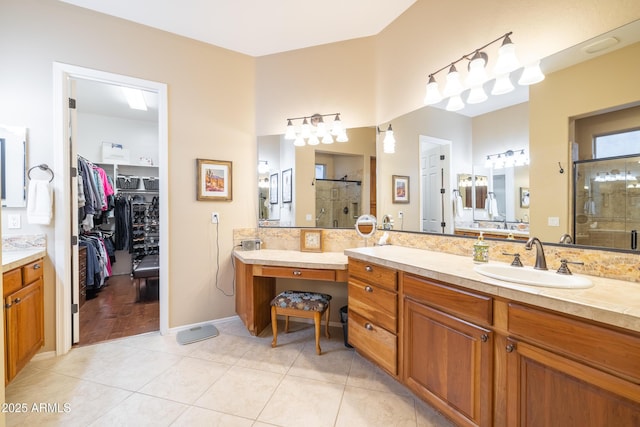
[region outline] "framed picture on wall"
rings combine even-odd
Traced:
[[[232,201],[232,161],[224,161],[201,159],[197,159],[197,200],[204,201]]]
[[[282,199],[283,203],[292,203],[292,168],[282,171]]]
[[[269,186],[269,200],[271,204],[277,204],[278,202],[278,184],[279,178],[278,173],[275,173],[270,175]]]
[[[394,203],[409,203],[409,189],[410,177],[408,176],[392,175],[392,192],[393,190],[392,201]]]

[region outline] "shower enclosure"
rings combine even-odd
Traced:
[[[612,248],[638,250],[637,234],[640,229],[640,155],[591,160],[579,161],[574,162],[574,228],[575,236],[574,240],[576,244],[598,246]]]
[[[315,183],[316,191],[316,226],[326,228],[351,228],[355,227],[355,222],[360,214],[361,206],[361,181],[338,180],[326,179],[316,179]]]

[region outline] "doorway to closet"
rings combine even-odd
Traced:
[[[159,266],[157,262],[161,237],[159,231],[159,189],[158,96],[154,92],[80,78],[73,78],[71,84],[75,106],[75,119],[71,121],[73,129],[72,143],[77,153],[78,183],[78,198],[72,201],[72,209],[78,209],[79,328],[74,328],[73,344],[84,345],[159,330]],[[139,278],[141,270],[149,263],[157,268],[145,269],[145,279]],[[137,96],[134,104],[129,96]]]
[[[169,247],[167,193],[168,171],[167,167],[168,145],[167,88],[165,84],[54,62],[54,162],[57,170],[62,170],[62,185],[55,189],[55,216],[71,220],[56,222],[54,245],[56,277],[56,354],[65,354],[80,337],[80,328],[87,303],[99,306],[112,323],[118,322],[118,311],[108,305],[124,298],[131,304],[120,313],[132,319],[136,317],[146,319],[151,311],[151,319],[143,329],[120,322],[120,330],[104,337],[108,339],[145,332],[151,325],[163,334],[168,333],[168,256],[164,248]],[[103,274],[92,272],[93,285],[103,285],[96,295],[90,295],[89,288],[83,296],[89,296],[80,307],[80,251],[78,243],[82,238],[81,233],[112,238],[117,231],[115,209],[112,214],[100,212],[100,218],[92,217],[85,223],[86,210],[80,209],[78,195],[82,173],[78,160],[81,158],[102,169],[104,182],[109,182],[114,192],[111,201],[114,207],[118,195],[129,202],[129,229],[131,246],[120,249],[114,247],[110,254],[106,244],[96,244],[95,249],[104,248],[103,260],[113,261],[110,274],[106,267],[101,265]],[[120,86],[138,89],[156,96],[155,118],[146,127],[155,129],[153,138],[140,137],[144,126],[134,126],[134,119],[117,116],[113,111],[104,115],[110,118],[95,128],[102,129],[103,137],[96,130],[86,132],[98,120],[96,111],[83,111],[81,104],[88,108],[88,99],[84,99],[82,88],[85,83],[106,85],[121,92]],[[131,279],[131,274],[140,258],[145,255],[155,257],[155,274],[145,278],[139,289]],[[126,122],[125,130],[115,134],[115,121]],[[148,145],[141,148],[132,141],[152,140],[153,150]],[[155,308],[140,310],[131,307],[141,307],[150,300],[154,300]],[[100,99],[101,108],[107,108],[107,99]],[[124,282],[124,292],[118,292],[119,282]],[[91,141],[88,148],[79,145],[86,140]],[[132,242],[134,233],[140,241]],[[108,274],[107,286],[102,282]],[[105,129],[113,132],[108,136]],[[138,116],[137,121],[145,121]]]

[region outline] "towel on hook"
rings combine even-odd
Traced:
[[[34,224],[49,225],[52,217],[52,206],[53,200],[52,189],[48,180],[42,180],[32,179],[29,184],[28,190],[27,209],[27,222],[30,224]]]
[[[457,217],[462,218],[463,216],[463,205],[462,198],[460,194],[457,194],[455,200],[455,212]]]
[[[490,201],[491,209],[491,215],[493,216],[498,215],[498,210],[497,199],[494,197],[492,197]]]

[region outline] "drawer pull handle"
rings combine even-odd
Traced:
[[[488,335],[486,334],[482,334],[480,338],[482,342],[487,342],[488,340]]]
[[[509,353],[513,352],[515,349],[515,345],[511,344],[510,344],[506,346],[506,351]]]
[[[368,286],[365,286],[364,290],[367,292],[371,293],[373,292],[373,288],[372,287],[367,285]]]
[[[293,270],[293,275],[296,276],[301,276],[302,272],[301,274],[301,271],[295,270],[294,272]]]
[[[365,266],[365,271],[370,272],[374,271],[372,270],[374,269],[370,266],[369,265]]]
[[[13,304],[17,304],[21,302],[21,299],[20,298],[16,298],[15,300],[14,298]]]
[[[8,303],[6,304],[5,305],[5,309],[8,309],[12,307],[12,304]]]
[[[37,263],[33,265],[33,269],[36,270],[41,268],[41,265],[38,263]]]
[[[372,331],[373,329],[373,325],[371,325],[371,324],[367,322],[364,326],[366,330]]]

